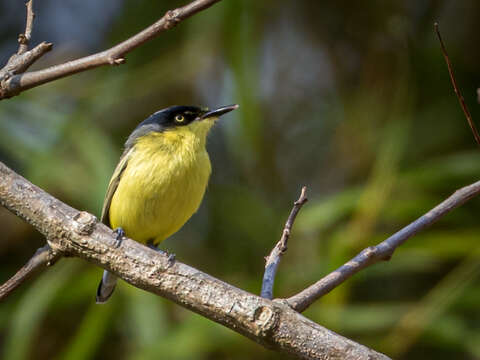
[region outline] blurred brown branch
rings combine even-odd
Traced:
[[[306,187],[304,186],[301,191],[299,199],[295,203],[287,220],[280,240],[279,241],[266,258],[265,270],[262,283],[261,296],[268,299],[273,299],[273,287],[276,274],[281,257],[287,251],[287,245],[292,227],[297,215],[301,208],[308,200],[306,196]]]
[[[0,100],[17,95],[23,91],[60,78],[105,65],[118,65],[125,62],[125,55],[146,42],[154,38],[164,31],[171,29],[182,21],[220,1],[221,0],[196,0],[184,6],[173,10],[167,11],[165,15],[152,25],[128,39],[107,50],[95,54],[41,70],[29,72],[22,74],[28,67],[52,47],[51,43],[42,43],[29,52],[15,54],[0,72]],[[27,46],[31,31],[31,25],[34,19],[31,0],[27,5],[28,13],[32,15],[27,17],[27,29],[24,36],[19,37],[20,45],[19,52]]]
[[[43,247],[38,249],[29,261],[12,277],[0,286],[0,301],[5,299],[16,289],[22,284],[29,279],[34,275],[49,266],[51,265],[61,256],[53,251],[48,244]]]
[[[480,144],[480,135],[478,131],[466,104],[464,98],[459,89],[453,72],[452,66],[443,41],[439,29],[439,25],[436,21],[434,24],[434,28],[441,46],[442,53],[446,62],[449,74],[454,90],[455,94],[456,94],[462,109],[476,141],[479,146]]]
[[[456,191],[454,194],[419,218],[385,240],[377,245],[365,249],[349,261],[314,284],[297,294],[287,299],[287,303],[294,309],[301,312],[318,299],[332,290],[361,270],[378,262],[384,260],[389,260],[398,246],[402,244],[408,239],[434,223],[452,210],[462,205],[469,200],[480,194],[480,180]]]
[[[102,224],[91,214],[76,210],[54,198],[19,175],[0,162],[0,204],[30,223],[45,236],[51,249],[57,253],[80,257],[114,273],[136,287],[167,298],[179,304],[227,327],[267,347],[305,359],[389,359],[386,356],[334,333],[307,319],[281,301],[271,301],[244,291],[179,262],[172,263],[167,256],[151,249],[135,241],[125,238],[118,248],[116,238],[111,229]]]

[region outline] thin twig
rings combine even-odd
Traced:
[[[32,257],[22,268],[18,270],[16,274],[0,286],[0,302],[7,298],[10,294],[22,284],[29,279],[34,275],[40,271],[53,264],[60,256],[60,254],[53,252],[48,244],[43,247],[38,249]]]
[[[287,303],[294,309],[301,312],[319,298],[328,293],[335,288],[361,270],[382,260],[389,260],[398,246],[402,244],[408,239],[429,226],[454,209],[462,205],[469,200],[480,194],[480,180],[456,191],[455,193],[431,210],[378,245],[366,248],[349,261],[314,284],[297,294],[287,299]]]
[[[295,202],[285,225],[281,238],[266,258],[265,272],[264,273],[261,292],[261,297],[269,299],[273,299],[273,287],[276,274],[281,257],[286,251],[289,237],[296,217],[301,208],[308,200],[306,196],[306,187],[304,186],[301,191],[300,197]]]
[[[33,0],[29,0],[25,5],[26,5],[27,12],[25,32],[24,34],[20,34],[18,38],[19,46],[19,50],[18,48],[17,54],[20,55],[24,53],[28,50],[28,46],[31,39],[31,35],[33,26],[33,20],[35,16],[34,12],[33,11]]]
[[[480,147],[480,136],[462,95],[458,87],[448,55],[443,41],[439,29],[439,25],[436,21],[434,24],[434,28],[440,43],[441,47],[442,53],[446,62],[450,78],[456,95],[470,127],[473,134],[476,142]]]
[[[152,25],[130,38],[111,48],[102,52],[37,71],[29,72],[24,74],[12,76],[0,82],[0,99],[9,98],[18,94],[23,91],[57,79],[98,67],[106,65],[119,65],[125,63],[125,55],[146,42],[154,38],[164,31],[169,30],[184,20],[220,1],[221,0],[196,0],[186,5],[173,10],[167,11],[165,15]]]

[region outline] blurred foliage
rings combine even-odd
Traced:
[[[259,293],[264,257],[279,237],[287,214],[302,185],[307,185],[310,199],[298,218],[276,281],[275,296],[288,296],[311,284],[365,247],[377,243],[415,219],[460,187],[480,179],[480,156],[453,93],[432,25],[439,21],[459,83],[475,120],[480,118],[474,90],[479,86],[480,49],[470,45],[479,41],[477,27],[480,3],[474,0],[347,2],[225,0],[133,52],[121,67],[97,69],[38,87],[0,104],[0,159],[64,202],[99,215],[106,185],[120,154],[123,141],[138,122],[156,110],[174,104],[220,105],[237,102],[242,106],[216,127],[208,141],[214,172],[201,210],[164,245],[182,261],[249,291]],[[480,359],[479,215],[479,199],[469,202],[402,246],[390,261],[365,270],[314,304],[305,315],[330,329],[398,359]],[[0,358],[12,360],[33,359],[278,359],[283,357],[170,302],[121,283],[108,306],[95,306],[94,295],[102,270],[80,260],[65,259],[22,288],[0,306]],[[169,9],[186,1],[105,1],[105,6],[91,0],[81,2],[49,0],[35,3],[37,15],[33,41],[51,40],[56,48],[33,67],[39,68],[105,49],[150,24]],[[0,244],[1,282],[13,274],[45,240],[28,225],[0,208],[0,226],[3,231]],[[0,1],[0,57],[4,63],[15,49],[17,34],[23,30],[24,4],[5,0]]]

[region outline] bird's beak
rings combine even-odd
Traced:
[[[223,106],[213,110],[208,111],[202,115],[201,115],[199,119],[204,119],[212,117],[218,117],[224,114],[234,110],[238,108],[239,107],[238,103],[233,105]]]

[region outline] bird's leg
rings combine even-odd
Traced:
[[[169,264],[172,265],[173,265],[173,264],[175,261],[176,255],[173,253],[167,253],[168,257]]]
[[[146,244],[149,248],[162,254],[166,256],[167,256],[170,266],[175,262],[176,255],[174,253],[170,253],[159,248],[155,245],[154,244],[152,239],[149,239]]]
[[[120,247],[122,241],[125,236],[125,231],[120,227],[119,227],[115,229],[114,228],[113,232],[116,236],[116,242],[115,246],[116,248]]]

